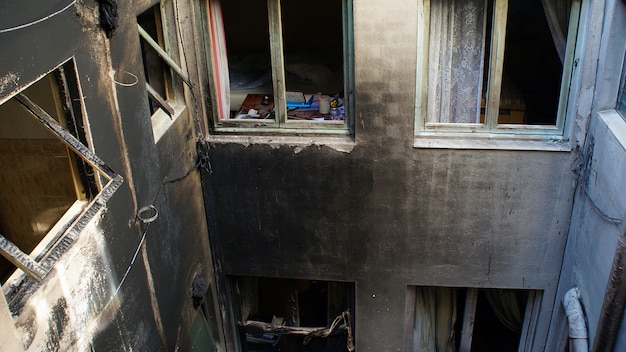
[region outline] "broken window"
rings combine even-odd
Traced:
[[[214,108],[214,128],[226,131],[232,128],[242,128],[295,131],[300,129],[313,130],[323,133],[348,134],[351,125],[353,95],[352,0],[324,0],[303,8],[301,2],[296,0],[269,0],[265,1],[247,0],[227,1],[209,0],[205,9],[208,21],[204,24],[207,35],[212,97]],[[320,25],[302,25],[315,23]]]
[[[416,109],[418,121],[417,133],[427,136],[428,132],[473,133],[488,133],[542,135],[563,135],[565,115],[580,6],[580,1],[534,0],[424,0],[419,2],[421,8],[420,31],[418,46],[419,58],[417,82],[418,88]]]
[[[353,340],[354,332],[351,314],[354,310],[354,284],[344,282],[248,277],[235,277],[232,282],[236,293],[237,305],[235,309],[239,316],[238,326],[243,351],[287,351],[291,352],[308,351],[344,352],[354,350]]]
[[[172,123],[184,107],[183,87],[182,82],[189,82],[186,74],[172,57],[170,47],[176,45],[170,45],[169,33],[167,29],[165,12],[160,3],[148,9],[137,17],[137,21],[140,40],[142,61],[143,65],[154,137],[157,141]]]
[[[541,295],[541,291],[529,290],[460,288],[441,287],[409,287],[408,296],[408,320],[411,325],[408,338],[409,351],[490,351],[513,352],[522,351],[528,349],[534,333],[533,328],[536,322]]]
[[[56,69],[0,105],[0,162],[2,166],[0,173],[0,253],[4,257],[0,262],[0,273],[3,285],[9,281],[11,287],[24,278],[21,271],[39,282],[45,277],[60,254],[72,244],[87,223],[105,203],[122,182],[121,177],[115,173],[95,155],[89,149],[81,98],[75,69],[71,60]]]

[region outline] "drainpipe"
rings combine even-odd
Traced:
[[[563,304],[568,322],[569,350],[571,352],[588,352],[588,337],[583,310],[580,301],[580,294],[577,288],[572,288],[564,295]]]
[[[626,272],[625,268],[626,262],[626,230],[624,230],[618,241],[613,263],[600,314],[592,351],[597,352],[612,352],[619,331],[624,309],[626,305]]]

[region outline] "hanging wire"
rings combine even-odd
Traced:
[[[140,208],[136,215],[136,218],[146,225],[143,230],[141,238],[135,250],[132,258],[126,270],[109,301],[102,310],[103,312],[117,295],[124,283],[131,270],[132,269],[145,241],[150,225],[158,216],[158,209],[154,206],[163,187],[163,186],[183,180],[187,177],[196,169],[201,166],[201,158],[198,158],[195,164],[183,175],[170,180],[168,180],[166,176],[161,183],[150,205]]]
[[[115,77],[112,78],[113,82],[118,85],[124,87],[131,87],[137,84],[139,79],[138,78],[136,75],[128,71],[122,70],[123,71],[118,71],[126,74],[133,78],[133,80],[131,83],[127,83],[121,82],[116,80]]]
[[[2,29],[0,29],[0,34],[1,34],[18,30],[29,27],[47,20],[50,18],[55,16],[67,10],[68,9],[78,1],[74,0],[67,5],[61,9],[51,14],[37,20],[31,22],[16,26]]]

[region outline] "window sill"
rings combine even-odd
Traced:
[[[485,134],[449,133],[444,134],[442,133],[422,133],[414,137],[414,148],[437,149],[468,149],[491,150],[512,150],[535,151],[552,151],[563,152],[571,151],[572,147],[568,139],[561,136],[552,136],[508,135]]]
[[[156,144],[181,114],[185,111],[186,107],[184,104],[177,104],[174,108],[174,114],[171,116],[167,114],[164,110],[160,108],[151,116],[151,120],[154,139]]]
[[[209,135],[206,139],[207,143],[230,144],[240,144],[245,146],[254,145],[269,145],[273,147],[290,146],[301,148],[317,145],[322,145],[327,146],[335,150],[350,153],[355,145],[354,139],[347,135],[341,136],[296,136],[258,135],[237,135],[229,134],[227,135]]]

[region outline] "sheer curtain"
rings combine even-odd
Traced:
[[[455,352],[454,328],[457,307],[456,302],[456,290],[452,288],[438,287],[416,287],[414,328],[413,333],[412,352]]]
[[[510,290],[490,289],[484,291],[488,301],[500,322],[510,330],[514,332],[520,332],[524,317],[524,313],[520,307],[520,303],[521,295],[517,292]]]
[[[487,0],[431,0],[430,5],[430,16],[428,87],[428,109],[427,122],[462,123],[479,123],[484,64]]]
[[[211,49],[211,60],[213,64],[213,74],[216,86],[216,96],[219,116],[223,119],[228,118],[230,113],[230,89],[227,50],[224,29],[224,24],[220,0],[209,0],[208,12]]]
[[[543,5],[547,20],[553,39],[554,43],[562,64],[564,60],[567,38],[567,34],[569,23],[569,19],[572,2],[572,0],[542,0]]]

